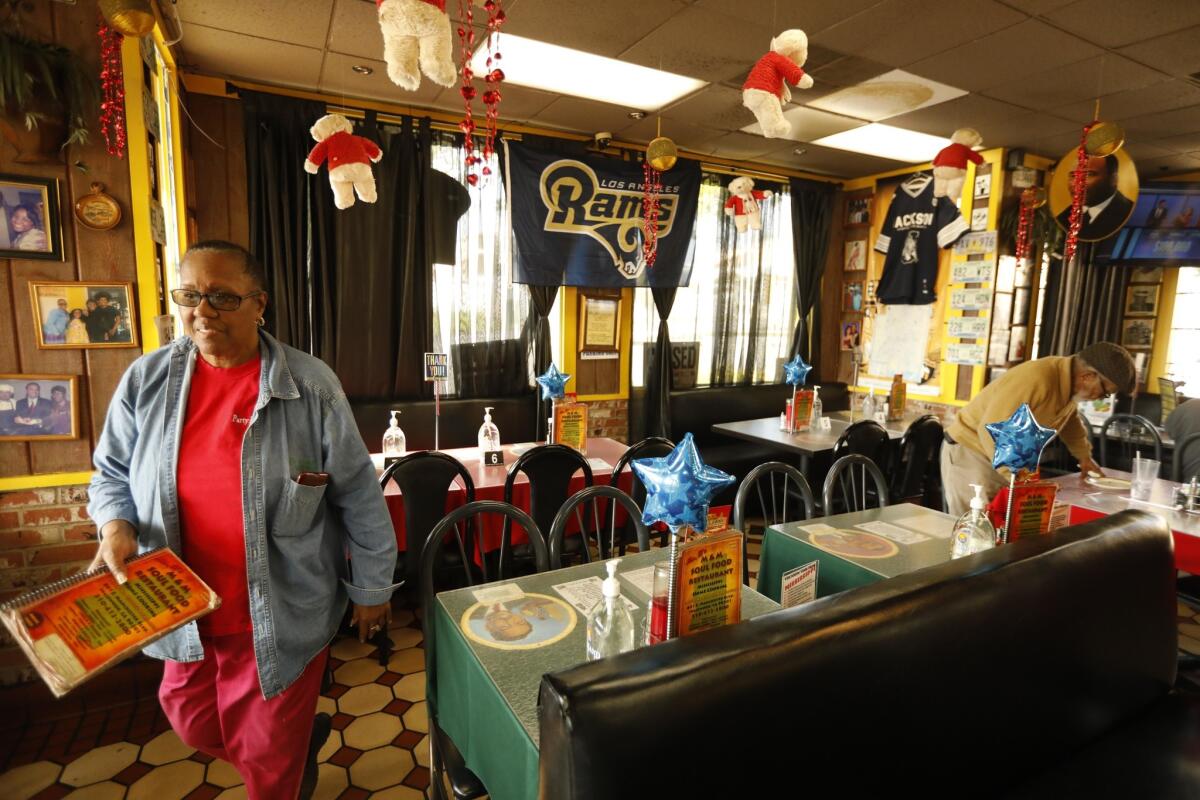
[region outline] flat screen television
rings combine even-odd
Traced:
[[[1094,259],[1101,262],[1149,266],[1172,266],[1200,264],[1200,184],[1190,183],[1143,184],[1133,212],[1126,224],[1115,236],[1097,243]]]

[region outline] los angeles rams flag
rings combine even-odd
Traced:
[[[652,266],[646,266],[642,253],[643,233],[643,169],[640,162],[630,162],[599,156],[568,156],[544,152],[507,140],[506,186],[515,241],[513,282],[522,284],[597,287],[660,287],[688,285],[691,265],[690,251],[701,180],[700,163],[682,159],[670,170],[662,174],[659,210],[657,256]]]

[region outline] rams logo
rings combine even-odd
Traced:
[[[544,169],[539,184],[542,199],[548,210],[544,228],[548,232],[561,232],[587,236],[598,242],[611,256],[615,269],[626,279],[635,279],[645,270],[645,263],[642,253],[643,197],[642,184],[636,181],[600,180],[592,169],[582,162],[571,160],[558,160]],[[670,234],[679,202],[678,187],[664,185],[659,201],[658,238],[664,238]]]

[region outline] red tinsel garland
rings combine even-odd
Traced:
[[[486,163],[493,156],[498,117],[498,109],[501,98],[499,87],[505,76],[502,70],[493,64],[503,59],[499,49],[499,29],[506,20],[506,15],[502,7],[502,0],[486,0],[484,7],[488,14],[488,57],[486,62],[487,72],[485,80],[491,87],[483,92],[482,99],[486,109],[486,132],[483,150],[484,166],[481,173],[486,176],[491,174],[490,168]]]
[[[473,169],[480,159],[474,152],[474,136],[475,126],[472,110],[472,101],[476,95],[476,90],[473,84],[473,70],[469,67],[476,36],[473,27],[473,7],[470,0],[459,0],[459,22],[457,33],[460,41],[461,79],[460,93],[464,100],[464,116],[459,126],[464,136],[464,158],[467,172],[466,181],[473,186],[477,185],[478,177]]]
[[[662,173],[654,168],[648,161],[643,161],[644,174],[643,195],[643,239],[642,250],[643,260],[647,269],[651,268],[655,263],[657,255],[657,245],[659,222],[659,196],[662,190],[661,177]]]
[[[1029,259],[1030,254],[1030,233],[1035,209],[1024,192],[1021,197],[1015,255],[1018,262]]]
[[[1082,223],[1084,201],[1086,192],[1086,181],[1088,169],[1088,156],[1086,150],[1086,136],[1095,123],[1093,122],[1083,127],[1079,146],[1077,150],[1077,160],[1076,167],[1071,176],[1072,182],[1072,202],[1068,228],[1063,257],[1064,264],[1069,263],[1075,254]]]
[[[125,125],[125,96],[121,52],[124,36],[101,21],[98,31],[98,35],[101,41],[101,71],[102,99],[99,118],[101,132],[106,144],[108,155],[123,157],[127,147],[127,133]]]

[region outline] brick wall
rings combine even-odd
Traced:
[[[67,486],[0,493],[0,603],[26,591],[85,570],[96,553],[96,531],[86,514],[87,486]],[[0,635],[0,686],[34,679],[36,675],[5,629]]]
[[[588,411],[589,436],[597,437],[607,437],[623,443],[628,443],[628,400],[613,400],[587,401]]]

